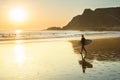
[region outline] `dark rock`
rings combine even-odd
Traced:
[[[85,9],[82,15],[78,15],[73,18],[67,25],[62,28],[67,30],[71,29],[69,30],[120,30],[120,7],[115,7],[113,8],[99,8],[93,11],[94,10],[89,9]]]
[[[58,27],[50,27],[46,30],[62,30],[62,28]]]

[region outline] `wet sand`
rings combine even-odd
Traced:
[[[79,54],[76,54],[79,52],[80,46],[76,45],[78,44],[78,41],[70,41],[73,43],[71,43],[67,41],[59,41],[39,42],[22,43],[10,44],[1,44],[0,47],[1,52],[0,57],[0,80],[120,80],[120,76],[119,78],[120,72],[120,56],[119,51],[120,53],[120,48],[118,44],[120,39],[120,38],[111,38],[109,39],[95,39],[90,45],[86,46],[87,52],[88,50],[88,55],[86,61],[93,65],[92,66],[92,67],[87,66],[87,69],[85,69],[85,73],[84,75],[83,70],[81,64],[79,64],[79,61],[81,61],[81,58]]]
[[[93,42],[89,45],[85,46],[86,50],[87,48],[88,54],[87,58],[90,59],[96,59],[100,61],[105,61],[103,60],[112,61],[120,61],[120,43],[119,45],[120,41],[120,37],[116,37],[118,38],[108,38],[104,39],[106,38],[102,39],[95,39],[91,41]],[[78,42],[78,40],[74,41],[76,40],[70,42],[72,43],[75,53],[79,53],[81,46],[78,45],[79,40]]]

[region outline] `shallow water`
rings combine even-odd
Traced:
[[[94,59],[90,59],[86,61],[89,61],[93,66],[93,68],[87,68],[85,73],[82,72],[82,68],[80,64],[79,65],[79,60],[81,60],[81,56],[75,52],[71,43],[67,41],[59,41],[41,42],[37,42],[23,43],[18,41],[17,43],[7,44],[8,43],[2,44],[0,44],[0,80],[120,80],[120,61],[109,61],[105,60],[101,61]]]

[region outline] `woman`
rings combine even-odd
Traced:
[[[86,58],[87,54],[87,52],[85,48],[85,44],[86,40],[83,34],[81,40],[82,47],[81,45],[81,50],[80,54],[82,54],[83,50],[85,51],[85,55],[84,58]]]

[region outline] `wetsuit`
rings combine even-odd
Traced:
[[[87,52],[84,46],[85,46],[85,41],[87,40],[83,37],[82,36],[81,43],[82,44],[81,51],[81,55],[84,49],[85,53],[84,59],[87,55]]]

